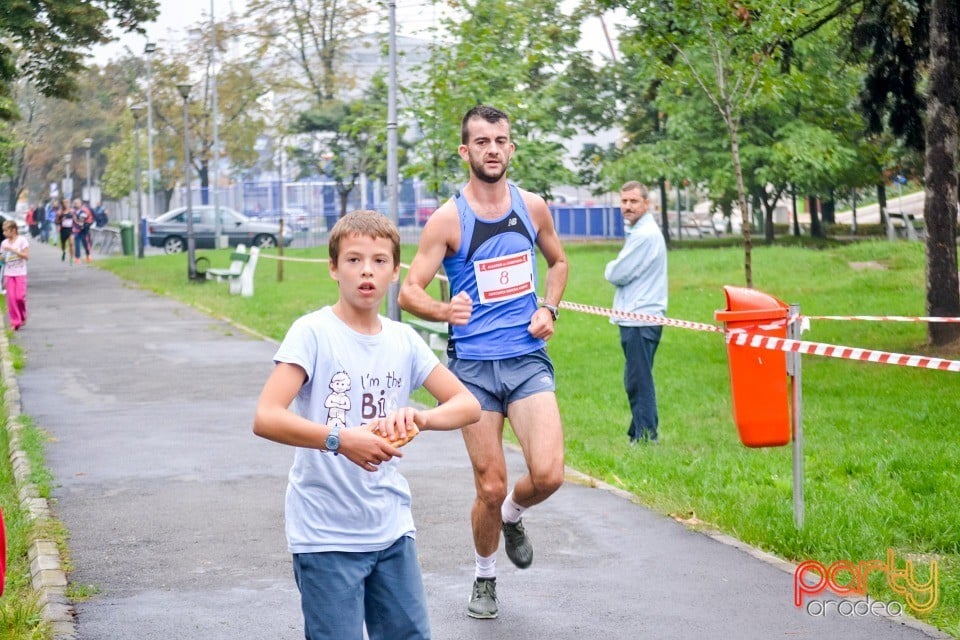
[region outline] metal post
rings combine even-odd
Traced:
[[[216,25],[214,17],[214,0],[210,0],[210,12],[211,40],[210,55],[212,94],[212,113],[213,155],[212,159],[213,169],[213,202],[215,215],[214,238],[214,248],[221,248],[222,222],[220,215],[218,186],[219,188],[219,159],[218,112],[218,73],[216,63]]]
[[[184,158],[184,176],[186,195],[187,245],[188,259],[188,278],[192,281],[196,279],[195,241],[193,223],[193,214],[192,209],[190,157],[188,122],[188,112],[187,108],[191,85],[187,84],[181,84],[176,86],[183,99],[183,136]]]
[[[857,192],[855,187],[851,189],[852,211],[851,234],[856,235],[858,231],[857,210],[856,211],[857,199]]]
[[[398,201],[399,195],[398,172],[397,96],[397,55],[396,32],[396,0],[390,0],[388,4],[389,12],[389,71],[388,94],[387,133],[387,144],[388,150],[387,169],[389,207],[389,217],[396,225],[398,221]],[[392,319],[400,320],[400,310],[398,304],[399,283],[395,282],[390,284],[388,291],[387,308],[387,316]]]
[[[64,157],[66,168],[64,187],[63,191],[65,197],[72,200],[73,196],[73,189],[71,173],[71,154],[65,154]]]
[[[789,352],[787,358],[787,373],[792,377],[791,388],[791,419],[793,438],[793,505],[795,528],[802,529],[804,525],[804,486],[802,410],[802,377],[801,354],[797,352]],[[792,340],[797,340],[801,339],[800,312],[800,304],[790,304],[789,311],[788,338]]]
[[[85,150],[86,170],[86,199],[89,205],[93,205],[92,199],[91,178],[91,169],[90,165],[91,161],[91,149],[93,141],[92,138],[87,137],[81,142]]]
[[[678,182],[677,187],[677,236],[678,240],[682,238],[682,215],[681,190],[680,182]]]
[[[129,107],[133,115],[135,127],[135,167],[137,199],[137,206],[136,208],[137,216],[134,235],[138,249],[136,254],[138,258],[143,258],[143,233],[141,228],[143,219],[142,202],[142,179],[140,163],[140,122],[144,109],[142,103]]]
[[[155,195],[154,197],[154,174],[153,153],[152,149],[153,145],[152,98],[151,54],[155,52],[156,48],[156,44],[152,42],[147,42],[143,51],[146,55],[147,85],[147,135],[148,157],[148,189],[147,218],[154,218]],[[139,255],[142,257],[142,249]]]

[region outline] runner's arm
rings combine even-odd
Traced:
[[[426,291],[426,287],[437,275],[448,252],[452,250],[452,245],[459,240],[458,216],[455,203],[449,199],[429,219],[423,229],[418,249],[400,289],[398,300],[401,308],[421,318],[428,320],[464,324],[469,318],[470,307],[469,298],[465,296],[456,296],[449,302],[435,299]]]

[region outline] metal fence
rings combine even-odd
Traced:
[[[258,182],[240,182],[216,191],[219,206],[228,207],[252,217],[276,221],[281,217],[298,235],[297,245],[306,246],[326,242],[326,232],[338,219],[341,209],[340,197],[334,181],[297,182],[262,181]],[[624,229],[619,207],[608,204],[590,206],[561,204],[550,206],[556,228],[561,236],[568,238],[597,239],[623,238]],[[405,237],[418,238],[419,230],[437,207],[437,200],[408,180],[401,185],[398,209],[398,223]],[[389,207],[380,184],[364,183],[349,193],[345,210],[365,208],[388,213]],[[111,222],[135,221],[137,217],[136,193],[132,197],[104,202]],[[191,190],[191,202],[196,205],[212,203],[214,194],[196,187]],[[158,216],[167,210],[162,194],[156,192],[152,215]],[[171,197],[170,209],[186,205],[186,193],[181,189]],[[151,209],[144,192],[140,209],[143,218],[149,218]]]

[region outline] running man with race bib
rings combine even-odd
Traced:
[[[566,285],[568,264],[548,207],[542,197],[520,189],[505,178],[515,148],[510,139],[510,118],[501,111],[481,104],[468,111],[462,121],[459,154],[469,166],[469,180],[463,189],[431,216],[424,227],[417,253],[399,293],[400,307],[422,318],[450,323],[449,367],[481,402],[481,420],[461,429],[472,464],[477,494],[471,512],[476,562],[475,580],[467,612],[473,618],[497,618],[498,612],[496,589],[496,555],[502,529],[508,558],[520,569],[531,566],[534,551],[520,518],[525,510],[549,498],[562,484],[564,477],[564,451],[562,425],[556,398],[553,366],[544,346],[553,334],[560,301]],[[506,416],[523,450],[528,469],[509,493],[502,439]],[[448,303],[434,299],[425,290],[442,266],[450,282],[452,298]],[[547,263],[542,305],[538,306],[536,286],[536,247]]]

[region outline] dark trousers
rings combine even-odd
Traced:
[[[626,362],[624,370],[624,384],[631,410],[632,417],[628,433],[632,440],[644,439],[649,440],[657,440],[657,431],[659,422],[654,381],[652,373],[654,358],[662,335],[662,326],[620,326],[620,339]]]

